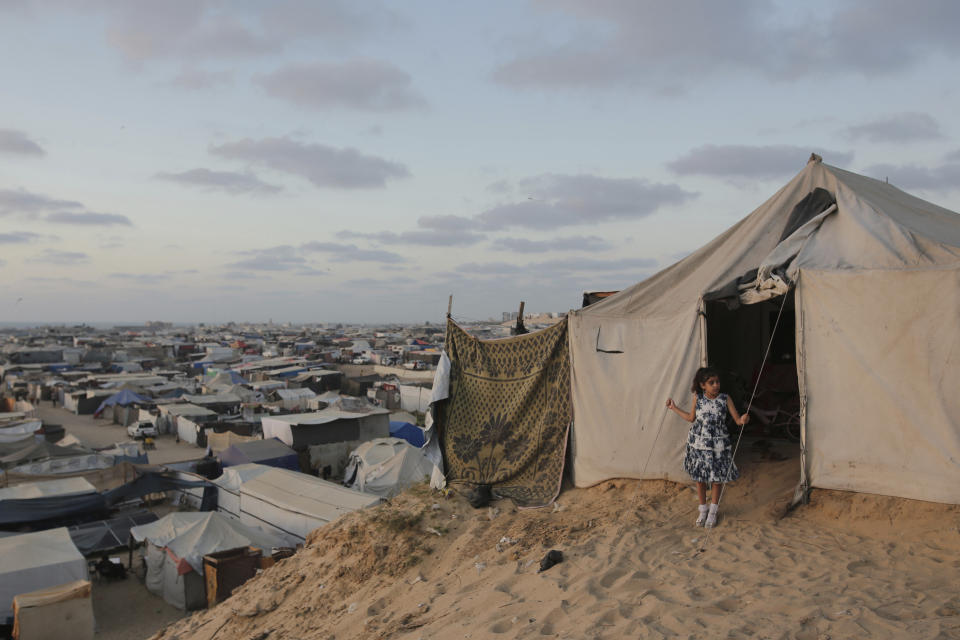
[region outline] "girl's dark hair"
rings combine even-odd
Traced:
[[[691,391],[695,394],[700,394],[702,391],[701,384],[705,382],[710,378],[715,376],[719,377],[719,373],[716,368],[708,366],[709,367],[702,367],[696,371],[691,388]]]

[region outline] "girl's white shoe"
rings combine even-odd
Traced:
[[[716,504],[711,504],[707,513],[704,524],[705,528],[712,528],[716,525],[718,505]]]
[[[708,505],[704,504],[698,506],[698,511],[699,511],[697,520],[695,522],[695,526],[700,527],[704,526],[707,520],[708,516]]]

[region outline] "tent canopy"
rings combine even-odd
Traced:
[[[12,615],[13,596],[87,578],[87,566],[85,560],[72,541],[66,527],[0,538],[0,557],[3,561],[0,565],[0,619]]]
[[[423,429],[412,423],[399,421],[390,421],[390,437],[399,438],[404,440],[415,447],[422,447],[425,442]]]
[[[99,406],[95,412],[95,416],[100,416],[106,407],[115,405],[126,406],[132,404],[152,404],[152,400],[143,397],[129,389],[124,389],[105,399]]]
[[[220,457],[224,467],[253,463],[298,471],[300,470],[298,453],[275,437],[263,440],[255,440],[234,444],[221,452]]]
[[[412,485],[423,481],[431,476],[434,466],[425,456],[422,450],[399,438],[380,438],[362,444],[353,451],[346,473],[345,482],[349,481],[358,490],[388,498],[396,495]]]
[[[852,490],[951,503],[959,502],[960,460],[960,395],[949,388],[960,374],[960,216],[882,182],[833,167],[813,158],[798,175],[752,213],[693,254],[644,281],[570,315],[572,384],[575,423],[571,443],[575,484],[585,487],[615,476],[688,480],[680,465],[686,434],[685,425],[662,406],[668,396],[689,405],[689,385],[696,369],[710,361],[704,298],[710,294],[746,305],[794,291],[796,359],[804,438],[801,477],[806,486]]]
[[[216,512],[178,512],[169,514],[152,523],[131,527],[130,535],[139,542],[147,540],[157,547],[164,547],[174,554],[181,562],[178,570],[181,575],[192,569],[202,574],[203,556],[215,552],[250,546],[258,548],[269,554],[272,548],[281,546],[285,543],[276,536],[258,529],[252,528]]]

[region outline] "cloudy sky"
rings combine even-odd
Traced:
[[[49,321],[441,321],[451,293],[457,318],[484,319],[525,302],[530,312],[577,308],[583,289],[620,289],[669,265],[747,214],[801,169],[812,150],[831,164],[881,178],[948,208],[960,211],[960,37],[960,4],[951,0],[838,0],[797,3],[751,0],[406,2],[191,0],[0,0],[0,292],[0,322]]]

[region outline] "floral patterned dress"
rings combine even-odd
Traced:
[[[714,399],[707,398],[704,394],[698,392],[695,410],[695,419],[689,430],[685,455],[683,461],[683,467],[693,480],[699,482],[720,483],[739,479],[739,471],[733,462],[731,440],[726,428],[727,404],[727,394],[721,393]]]

